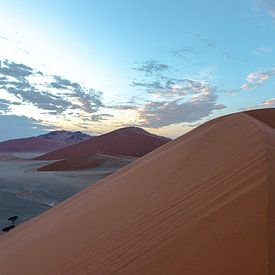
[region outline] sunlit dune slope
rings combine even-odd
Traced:
[[[17,228],[0,238],[0,274],[67,274],[180,274],[213,275],[275,274],[275,241],[274,237],[275,231],[275,129],[245,113],[239,113],[210,121],[185,135],[165,145],[123,168],[50,210]]]

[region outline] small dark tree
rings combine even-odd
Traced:
[[[2,232],[8,232],[12,229],[15,228],[15,225],[12,225],[2,228]]]
[[[7,219],[12,222],[13,225],[15,222],[18,218],[18,216],[12,216]]]

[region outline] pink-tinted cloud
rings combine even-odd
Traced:
[[[275,68],[271,68],[265,70],[253,72],[248,74],[247,76],[246,83],[241,86],[241,90],[251,90],[255,89],[264,84],[264,82],[265,82],[272,77],[275,76]]]

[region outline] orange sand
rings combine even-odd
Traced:
[[[109,176],[50,210],[17,228],[0,238],[0,274],[8,275],[79,274],[136,274],[239,275],[247,274],[252,275],[275,274],[275,222],[275,130],[251,116],[244,113],[240,113],[213,120],[169,143]],[[274,114],[272,109],[270,119],[274,120]]]

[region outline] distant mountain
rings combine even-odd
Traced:
[[[80,142],[89,138],[91,138],[92,137],[79,131],[73,132],[62,130],[60,131],[53,131],[46,134],[40,135],[39,137],[46,139],[64,142],[68,144],[74,144]]]
[[[140,157],[148,153],[170,141],[170,139],[165,137],[155,135],[148,132],[143,129],[135,127],[125,127],[84,141],[43,155],[35,159],[43,160],[68,159],[94,155],[92,154],[96,153],[100,153],[108,155],[122,155],[127,156]]]
[[[47,152],[63,148],[71,144],[74,144],[82,141],[86,139],[91,137],[80,132],[60,131],[54,131],[46,134],[35,137],[24,138],[16,139],[5,141],[0,143],[0,152]]]

